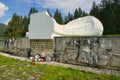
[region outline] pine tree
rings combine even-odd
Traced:
[[[80,17],[88,16],[89,14],[84,11],[82,11],[82,16]]]
[[[68,16],[68,22],[72,21],[74,18],[73,16],[69,11]]]
[[[67,24],[68,22],[68,17],[66,15],[64,19],[64,24]]]
[[[101,7],[103,9],[106,7],[108,0],[101,0],[100,8]]]
[[[82,17],[82,11],[80,7],[79,6],[78,13],[78,17]]]
[[[23,32],[23,36],[27,35],[26,34],[27,31],[28,33],[28,29],[29,21],[27,16],[24,16],[22,20],[22,24]]]
[[[74,14],[74,19],[75,19],[79,18],[79,14],[77,9],[76,7]]]
[[[55,21],[59,23],[59,12],[57,8],[54,15],[54,19],[57,20]]]
[[[11,20],[8,25],[8,26],[5,31],[5,36],[10,37],[21,37],[23,32],[23,30],[21,26],[22,26],[21,20],[22,22],[21,16],[19,16],[15,13],[14,13]]]
[[[57,23],[62,24],[63,24],[63,19],[61,13],[57,8],[55,12],[54,19],[55,19]]]
[[[90,12],[90,14],[98,18],[102,23],[104,27],[104,33],[102,33],[106,35],[111,34],[120,34],[120,26],[119,28],[120,24],[119,21],[120,23],[120,16],[119,12],[120,14],[120,9],[119,0],[101,0],[101,3],[98,5],[96,5],[94,1],[93,6]]]
[[[96,4],[94,0],[92,8],[90,12],[90,15],[92,15],[98,18],[99,16],[99,12],[100,14],[99,9],[99,8]]]
[[[75,18],[73,16],[69,11],[68,16],[65,16],[64,22],[65,24],[69,22]]]

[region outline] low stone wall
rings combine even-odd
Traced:
[[[105,36],[99,37],[101,36],[96,36],[98,37],[56,37],[55,40],[54,53],[54,57],[56,61],[69,63],[82,65],[95,66],[105,68],[120,69],[120,36],[113,37]]]
[[[30,46],[32,50],[31,54],[32,53],[34,54],[32,55],[41,54],[42,57],[51,56],[52,58],[53,54],[53,40],[51,39],[32,39],[34,40],[30,40]]]
[[[30,40],[27,38],[0,38],[0,51],[3,52],[1,51],[5,52],[18,56],[22,56],[27,57],[28,55],[28,51],[30,54],[31,55],[41,54],[41,56],[46,57],[46,56],[50,56],[53,57],[53,40],[51,39],[40,39]]]
[[[99,36],[97,37],[55,37],[54,40],[30,40],[26,38],[15,38],[17,39],[0,38],[0,50],[3,51],[7,52],[14,53],[14,55],[22,56],[27,57],[28,51],[28,49],[32,49],[32,51],[31,53],[35,54],[39,53],[43,53],[43,55],[45,55],[52,56],[55,60],[56,61],[68,63],[81,65],[94,66],[108,68],[116,69],[120,69],[120,36],[114,37],[110,36]],[[54,46],[54,50],[53,48]]]
[[[9,53],[14,55],[27,57],[27,52],[29,48],[30,50],[30,40],[26,38],[0,38],[0,51],[3,52],[1,51]]]

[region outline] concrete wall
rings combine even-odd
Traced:
[[[61,62],[65,62],[69,63],[85,65],[94,66],[109,68],[120,68],[120,37],[111,37],[105,36],[103,37],[56,37],[55,40],[55,45],[54,50],[55,50],[54,54],[55,60]]]

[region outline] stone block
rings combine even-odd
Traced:
[[[108,64],[108,56],[104,55],[99,55],[98,58],[98,65],[105,66]]]
[[[111,66],[115,67],[119,67],[120,69],[120,54],[113,54],[111,61]]]

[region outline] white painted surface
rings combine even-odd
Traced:
[[[60,25],[57,23],[56,22],[54,19],[54,28],[55,26],[54,31],[60,34],[69,35],[84,36],[91,36],[98,35],[98,36],[102,35],[103,31],[103,26],[101,22],[99,20],[92,16],[88,16],[80,18],[79,18],[72,21],[65,25]]]
[[[54,25],[52,24],[54,23],[51,17],[49,15],[48,16],[46,12],[38,12],[40,13],[35,13],[30,16],[30,20],[29,31],[29,36],[28,34],[29,38],[30,39],[50,39],[52,34]]]
[[[29,31],[28,38],[31,39],[52,39],[53,37],[60,36],[101,36],[103,32],[103,26],[101,22],[96,18],[92,16],[88,16],[80,18],[73,20],[65,25],[59,25],[54,19],[49,16],[47,12],[38,12],[40,13],[35,13],[31,15],[30,20]]]

